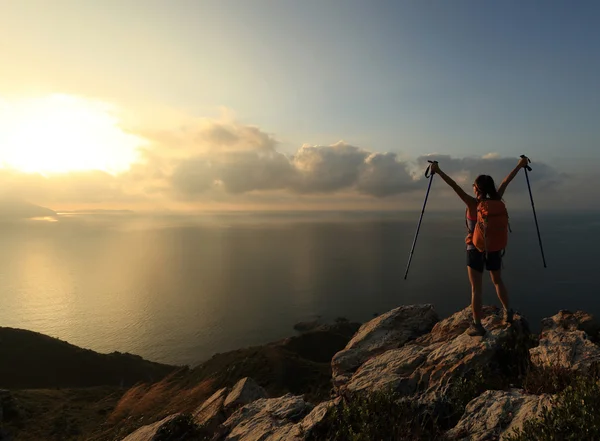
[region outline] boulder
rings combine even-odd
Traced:
[[[346,347],[332,358],[332,367],[334,387],[339,389],[349,380],[354,372],[366,361],[389,350],[401,347],[410,341],[430,331],[439,319],[437,314],[431,304],[401,306],[382,315],[362,325]]]
[[[194,421],[199,425],[213,432],[221,423],[225,421],[227,416],[223,408],[225,400],[229,392],[229,389],[225,387],[217,391],[200,406],[193,414]]]
[[[169,416],[168,416],[161,420],[149,425],[143,426],[138,429],[127,436],[121,441],[152,441],[154,437],[160,428],[178,416],[180,414],[174,414]]]
[[[573,312],[566,310],[561,310],[556,315],[542,320],[542,331],[547,330],[560,328],[571,331],[578,330],[584,331],[589,336],[594,339],[596,339],[600,330],[600,324],[592,314],[580,310]]]
[[[242,406],[250,403],[258,399],[267,397],[266,391],[252,379],[247,377],[238,381],[226,398],[223,405],[227,412],[231,412]]]
[[[267,396],[265,390],[256,383],[253,379],[247,377],[238,381],[231,390],[228,388],[223,388],[217,391],[200,406],[193,414],[194,421],[205,430],[213,432],[237,409],[256,400]]]
[[[341,402],[341,398],[337,398],[333,400],[323,402],[317,405],[300,423],[296,424],[295,430],[293,433],[296,438],[303,440],[307,438],[311,433],[324,419],[328,412],[331,408],[340,404]]]
[[[252,441],[299,440],[301,435],[298,425],[313,409],[312,405],[304,401],[303,397],[287,394],[278,398],[260,399],[242,407],[232,414],[222,426],[216,439],[230,441]]]
[[[522,428],[525,421],[538,417],[543,408],[552,406],[552,395],[535,395],[527,394],[518,389],[512,389],[507,391],[489,390],[485,392],[468,404],[462,417],[458,424],[446,434],[448,440],[481,441],[501,440],[517,428]]]
[[[505,346],[516,338],[528,334],[528,325],[520,315],[516,314],[512,325],[503,325],[499,308],[486,307],[486,316],[482,322],[488,332],[483,336],[472,337],[465,332],[471,319],[467,308],[438,323],[431,332],[398,349],[389,350],[365,362],[352,376],[345,386],[340,389],[340,393],[367,393],[375,391],[391,390],[405,397],[414,394],[443,395],[449,384],[469,373],[478,371],[487,372],[494,367],[500,353],[505,350]]]
[[[538,368],[551,367],[559,367],[586,374],[591,368],[595,368],[600,362],[600,347],[590,339],[595,336],[587,333],[597,334],[598,325],[590,314],[580,311],[573,313],[562,309],[558,314],[542,320],[542,329],[540,333],[539,345],[530,350],[531,361]]]

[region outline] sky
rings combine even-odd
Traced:
[[[7,0],[0,2],[0,45],[3,57],[0,85],[0,185],[5,193],[57,210],[85,208],[127,208],[143,210],[301,209],[417,209],[428,184],[422,175],[428,159],[434,159],[468,191],[476,174],[489,172],[499,182],[516,164],[520,153],[532,157],[531,181],[542,208],[585,208],[600,201],[588,188],[600,182],[594,175],[600,160],[600,88],[596,86],[600,73],[600,6],[597,2],[537,1],[300,1],[104,0]],[[435,182],[431,196],[433,207],[457,209],[460,203],[441,182]],[[505,195],[515,206],[524,207],[529,201],[523,176]]]

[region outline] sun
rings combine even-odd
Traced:
[[[52,95],[44,97],[14,101],[0,100],[0,166],[13,168],[28,173],[63,173],[76,171],[99,170],[114,174],[127,170],[138,158],[138,150],[145,142],[142,138],[125,132],[120,128],[114,107],[108,104],[70,95]]]

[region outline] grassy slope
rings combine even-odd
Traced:
[[[183,369],[176,373],[153,385],[139,385],[131,389],[125,394],[108,420],[110,428],[100,440],[111,440],[116,434],[123,436],[140,426],[160,419],[175,412],[192,412],[207,398],[221,387],[234,385],[236,381],[247,376],[252,378],[265,388],[269,396],[276,397],[289,392],[301,395],[315,404],[321,401],[328,399],[331,387],[331,359],[335,353],[343,349],[360,325],[356,323],[344,323],[331,326],[327,326],[284,340],[261,346],[247,348],[216,355],[194,369]]]
[[[16,410],[5,416],[2,427],[14,435],[16,441],[77,441],[90,440],[93,433],[102,430],[102,425],[106,420],[106,416],[111,413],[126,390],[113,387],[98,387],[81,389],[38,389],[13,391]]]

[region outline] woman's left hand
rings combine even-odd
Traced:
[[[529,161],[527,157],[524,157],[520,159],[518,163],[518,167],[523,168],[527,167]]]

